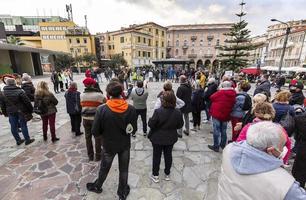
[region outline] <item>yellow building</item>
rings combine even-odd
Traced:
[[[150,21],[149,23],[137,25],[132,25],[128,28],[122,28],[121,30],[110,32],[106,32],[97,36],[100,38],[101,46],[101,54],[102,58],[111,58],[114,54],[119,54],[123,55],[129,66],[133,67],[137,67],[145,65],[151,65],[154,60],[162,59],[166,58],[166,49],[165,45],[166,37],[166,28]]]
[[[39,24],[41,43],[41,47],[46,49],[71,53],[73,57],[80,56],[86,54],[96,54],[95,47],[94,37],[90,34],[87,28],[79,27],[72,21],[67,21],[65,22],[40,22]]]
[[[27,46],[37,48],[42,48],[41,39],[41,37],[39,36],[20,36],[18,37],[22,42],[22,44],[23,42],[25,46]]]

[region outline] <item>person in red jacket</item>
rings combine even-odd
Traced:
[[[226,144],[227,136],[226,132],[227,128],[227,124],[231,117],[230,116],[233,107],[235,103],[236,97],[236,93],[234,89],[232,87],[232,83],[229,81],[225,81],[221,83],[221,86],[220,90],[213,94],[210,98],[212,105],[211,103],[210,113],[212,117],[213,125],[213,136],[214,144],[212,145],[208,145],[208,148],[216,152],[219,152],[219,147],[224,148]],[[219,139],[221,136],[221,140]]]

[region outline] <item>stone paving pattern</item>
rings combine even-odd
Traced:
[[[0,158],[1,162],[0,173],[0,199],[9,200],[29,199],[34,200],[48,199],[63,200],[99,199],[108,200],[117,199],[118,169],[117,159],[115,159],[107,179],[103,187],[103,193],[98,195],[87,191],[85,187],[86,183],[94,180],[97,176],[100,162],[88,162],[84,135],[76,138],[70,131],[70,122],[66,111],[63,93],[56,95],[59,100],[57,119],[57,134],[61,140],[53,145],[50,141],[42,142],[41,121],[29,123],[29,132],[36,140],[33,145],[17,147],[9,129],[8,120],[0,117],[1,132],[0,141]],[[131,157],[129,175],[129,183],[131,187],[131,192],[128,198],[130,200],[185,200],[189,199],[196,200],[216,200],[218,174],[220,173],[221,154],[210,151],[206,145],[212,143],[212,137],[210,124],[203,124],[201,131],[191,132],[190,136],[185,136],[175,144],[173,155],[173,165],[171,173],[171,181],[163,181],[163,172],[164,164],[162,160],[160,174],[161,182],[157,184],[152,182],[149,178],[152,166],[152,146],[148,139],[142,136],[142,130],[138,130],[137,137],[132,139]],[[162,83],[149,83],[148,119],[152,114],[156,96],[162,88]],[[76,75],[75,79],[79,84],[79,91],[84,90],[81,81],[84,75]],[[34,83],[42,79],[50,82],[48,77],[34,79]],[[106,84],[104,83],[100,85],[104,89]],[[176,91],[178,84],[173,84]],[[139,123],[138,127],[142,127]]]

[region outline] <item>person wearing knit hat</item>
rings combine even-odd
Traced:
[[[87,87],[93,86],[96,85],[96,81],[90,77],[88,77],[84,79],[83,82],[84,86]]]
[[[0,104],[1,110],[4,115],[9,118],[9,122],[11,126],[11,131],[16,141],[16,145],[21,145],[24,141],[26,145],[33,143],[34,139],[31,139],[28,132],[27,121],[33,118],[32,117],[33,107],[30,100],[22,89],[16,86],[16,82],[14,78],[5,78],[6,85],[3,89],[3,93],[0,99]],[[21,139],[18,132],[18,126],[20,126],[24,139]]]
[[[27,73],[23,73],[22,78],[21,88],[25,91],[26,95],[28,96],[32,103],[34,100],[35,88],[32,82],[31,75],[30,77]]]

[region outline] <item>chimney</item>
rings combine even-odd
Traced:
[[[3,22],[0,22],[0,41],[6,41],[6,34],[5,27]]]

